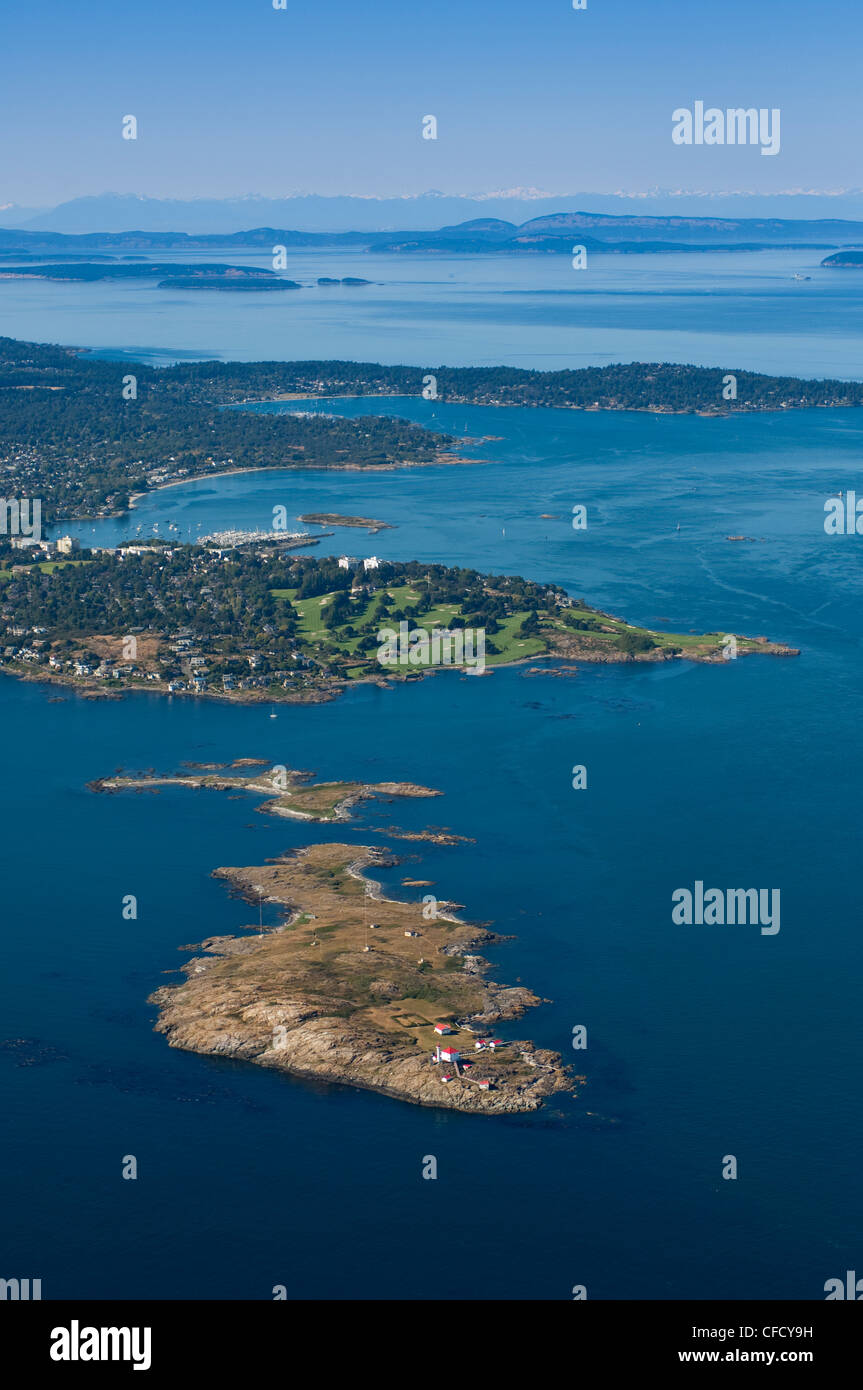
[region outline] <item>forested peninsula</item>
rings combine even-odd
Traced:
[[[71,348],[0,339],[0,458],[6,496],[41,499],[43,523],[122,512],[133,495],[161,485],[245,470],[312,468],[373,470],[467,461],[462,452],[478,441],[462,440],[456,456],[454,438],[439,430],[380,414],[352,420],[302,411],[277,413],[223,407],[337,396],[420,397],[432,403],[722,415],[735,412],[863,405],[863,383],[802,379],[672,364],[624,364],[551,372],[509,368],[431,368],[336,361],[225,363],[210,360],[155,369],[142,363],[97,360]]]

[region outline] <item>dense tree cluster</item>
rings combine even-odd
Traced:
[[[803,380],[672,364],[624,364],[551,372],[507,368],[427,368],[338,361],[224,363],[209,361],[159,368],[89,359],[67,349],[0,338],[0,467],[5,495],[42,498],[43,520],[103,514],[126,507],[130,494],[161,482],[212,475],[233,468],[351,467],[374,468],[408,462],[431,462],[455,442],[449,437],[391,417],[340,419],[313,413],[277,414],[222,408],[287,395],[422,395],[433,376],[435,399],[459,403],[593,409],[720,412],[863,405],[863,383]]]
[[[197,395],[226,402],[290,392],[325,396],[347,392],[355,395],[384,394],[421,396],[433,375],[438,400],[464,404],[542,406],[552,408],[650,409],[676,412],[754,410],[831,406],[857,406],[863,404],[863,383],[776,377],[751,372],[670,364],[633,363],[546,372],[506,367],[470,368],[392,366],[344,361],[237,363],[200,362],[168,368],[166,376]],[[734,376],[733,388],[726,378]]]
[[[244,282],[251,288],[281,287],[296,288],[296,282],[280,279],[271,270],[245,266],[235,266],[217,262],[184,264],[175,262],[159,263],[132,257],[133,263],[122,263],[106,256],[67,263],[35,264],[32,260],[19,265],[3,264],[2,271],[4,276],[65,281],[89,282],[106,279],[125,280],[156,279],[169,287],[195,287],[198,282],[219,283],[221,288],[231,288],[235,283]]]
[[[142,554],[138,546],[123,558],[112,552],[82,552],[82,561],[47,570],[36,564],[17,567],[1,591],[0,626],[9,641],[13,629],[44,630],[48,641],[69,640],[79,642],[95,634],[120,636],[133,632],[166,636],[187,629],[212,652],[224,642],[240,649],[288,650],[298,637],[296,608],[272,591],[290,590],[295,602],[331,593],[337,596],[323,611],[325,627],[332,632],[357,624],[375,647],[380,623],[392,624],[408,616],[387,594],[387,588],[410,583],[420,596],[409,608],[412,619],[441,605],[453,604],[461,608],[451,627],[483,627],[494,633],[499,619],[524,610],[552,610],[562,590],[516,577],[486,577],[476,571],[415,562],[382,564],[378,570],[343,569],[335,559],[274,553],[273,549],[219,553],[200,546],[153,544]]]
[[[402,420],[373,417],[350,421],[316,415],[270,415],[221,409],[180,373],[145,366],[88,359],[61,348],[27,344],[0,338],[0,461],[5,496],[39,497],[43,504],[43,523],[59,517],[93,515],[126,507],[130,493],[146,489],[155,471],[158,481],[205,476],[232,468],[351,467],[372,468],[413,461],[428,462],[453,441]],[[134,379],[124,395],[124,377]]]

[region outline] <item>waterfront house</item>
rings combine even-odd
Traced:
[[[448,1023],[438,1023],[434,1025],[434,1033],[444,1036],[453,1034],[455,1030]],[[410,934],[414,935],[417,933],[412,933]]]
[[[460,1051],[454,1047],[442,1047],[440,1050],[440,1057],[442,1061],[452,1063],[458,1062],[460,1058]]]

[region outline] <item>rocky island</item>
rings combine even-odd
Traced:
[[[312,524],[328,526],[338,526],[352,528],[365,528],[372,534],[384,529],[393,529],[391,524],[383,521],[364,517],[342,515],[338,513],[324,512],[312,512],[302,514],[296,518],[305,524]]]
[[[441,795],[438,791],[415,784],[387,782],[371,784],[346,781],[312,783],[310,774],[281,766],[271,767],[266,760],[243,758],[229,764],[190,764],[179,773],[159,775],[153,771],[137,774],[127,774],[119,770],[112,776],[98,779],[90,784],[90,790],[103,793],[137,790],[154,790],[166,786],[249,793],[268,798],[257,808],[260,812],[323,822],[349,820],[351,808],[359,803],[376,797],[429,798]]]
[[[252,936],[207,938],[183,968],[187,978],[183,986],[159,988],[150,1000],[160,1008],[156,1027],[174,1047],[248,1061],[297,1075],[370,1089],[409,1102],[483,1114],[534,1112],[554,1093],[574,1091],[576,1084],[557,1054],[529,1043],[488,1036],[495,1028],[541,1002],[529,989],[500,986],[486,978],[487,962],[477,951],[500,940],[492,931],[463,923],[445,911],[428,921],[424,904],[388,900],[362,870],[389,861],[384,852],[368,846],[327,843],[314,845],[268,865],[216,869],[216,874],[249,900],[283,904],[287,914],[282,926]]]
[[[214,873],[259,910],[259,923],[245,936],[215,937],[179,949],[200,951],[184,965],[185,984],[157,989],[151,1000],[160,1008],[156,1027],[174,1047],[244,1060],[303,1076],[375,1090],[402,1100],[482,1114],[533,1112],[555,1093],[575,1091],[577,1082],[556,1053],[491,1034],[542,1001],[526,987],[505,987],[487,978],[488,962],[478,952],[502,939],[486,927],[464,923],[455,914],[456,905],[427,894],[416,903],[388,899],[364,869],[397,862],[383,849],[335,842],[316,844],[258,866],[218,868]],[[89,785],[99,794],[176,787],[245,792],[267,797],[258,810],[323,822],[349,819],[351,808],[367,798],[439,797],[440,791],[410,783],[310,782],[308,774],[270,766],[264,759],[240,758],[229,764],[188,764],[174,775],[116,773]],[[281,925],[264,928],[259,906],[265,902],[282,908]]]

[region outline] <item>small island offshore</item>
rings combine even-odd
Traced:
[[[186,983],[157,990],[150,1000],[160,1008],[156,1026],[172,1046],[200,1053],[235,1058],[296,1075],[369,1089],[405,1101],[484,1115],[535,1112],[553,1094],[574,1092],[583,1078],[572,1076],[557,1054],[523,1040],[500,1039],[494,1030],[542,1001],[526,987],[504,987],[487,978],[488,962],[478,952],[502,939],[487,928],[460,922],[449,904],[427,894],[415,904],[386,898],[364,869],[394,862],[383,849],[335,842],[313,845],[260,866],[218,868],[214,873],[248,902],[280,905],[284,920],[275,928],[252,925],[247,936],[215,937],[180,949],[202,951],[185,964]],[[323,821],[344,820],[356,802],[382,796],[435,797],[439,792],[411,784],[309,783],[307,776],[246,758],[224,765],[191,766],[175,776],[116,774],[92,784],[93,791],[157,790],[168,784],[267,795],[261,811]]]
[[[157,280],[158,288],[263,291],[300,289],[298,282],[277,276],[270,270],[217,263],[194,263],[190,264],[143,262],[132,264],[115,263],[115,258],[103,255],[88,262],[43,265],[39,264],[0,265],[0,280],[35,279],[57,282],[93,282],[101,280],[130,281],[144,279]]]
[[[368,530],[369,534],[375,534],[380,530],[393,529],[390,523],[377,519],[355,516],[350,516],[328,512],[313,512],[299,515],[298,520],[305,524],[313,524],[327,526],[338,526],[350,528],[363,528]]]

